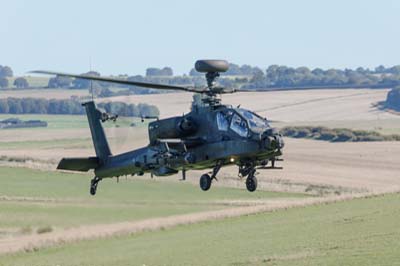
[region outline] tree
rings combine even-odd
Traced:
[[[50,88],[69,88],[72,84],[72,79],[68,77],[59,76],[57,75],[56,77],[52,78],[49,79],[48,86]]]
[[[165,67],[161,69],[152,67],[146,69],[146,77],[159,76],[173,76],[173,72],[172,68],[168,67]]]
[[[147,68],[146,70],[146,74],[147,78],[149,76],[160,76],[160,69],[156,68]]]
[[[73,87],[77,89],[86,89],[91,87],[101,87],[99,82],[76,78],[73,82]],[[100,76],[100,73],[95,71],[89,71],[91,72],[83,73],[83,75],[94,76]],[[91,84],[92,81],[92,85]]]
[[[318,76],[323,76],[325,72],[324,71],[324,70],[320,68],[316,68],[312,70],[312,74]]]
[[[400,74],[400,65],[396,65],[396,66],[391,67],[389,70],[390,73],[395,74]]]
[[[97,96],[102,98],[105,97],[109,97],[113,96],[113,92],[109,89],[107,88],[103,88],[105,89],[101,89],[99,92],[99,93],[96,94]]]
[[[29,87],[29,83],[28,82],[25,78],[21,77],[17,78],[16,78],[13,84],[15,86],[18,88],[25,88]]]
[[[1,66],[0,64],[0,78],[12,77],[13,76],[13,72],[11,68],[7,66]]]
[[[265,78],[265,76],[262,70],[260,69],[258,69],[253,75],[253,76],[251,80],[251,82],[259,82],[264,80]]]
[[[173,71],[171,67],[164,67],[161,71],[161,75],[164,76],[173,76]]]
[[[383,65],[379,65],[379,66],[375,68],[375,72],[381,74],[381,73],[385,73],[386,71],[385,67]]]
[[[193,76],[191,77],[196,76],[202,76],[203,74],[199,72],[198,72],[193,68],[192,68],[189,73],[189,76]]]
[[[252,75],[253,73],[253,68],[249,65],[245,65],[247,64],[243,65],[240,68],[240,75]]]
[[[47,99],[39,98],[37,99],[36,100],[35,109],[35,113],[42,114],[46,114],[48,110],[49,101]]]
[[[23,109],[21,104],[21,100],[16,98],[8,98],[9,112],[10,113],[15,114],[19,114],[23,113]]]
[[[48,106],[47,113],[50,114],[57,114],[61,113],[59,111],[60,108],[59,107],[58,100],[54,99],[51,99],[48,104]]]
[[[7,99],[0,99],[0,113],[9,113],[9,107]]]
[[[279,77],[278,73],[279,67],[278,65],[271,65],[267,68],[266,73],[266,77],[268,81],[272,84],[275,84],[277,81]]]
[[[229,68],[227,72],[224,74],[229,75],[241,75],[241,70],[239,66],[239,65],[231,63],[229,63]]]
[[[21,102],[21,106],[23,111],[21,112],[23,113],[27,113],[27,114],[31,113],[35,113],[35,106],[36,106],[35,102],[33,98],[24,98],[19,102]]]
[[[138,107],[134,104],[131,104],[128,106],[129,116],[139,117],[140,115],[140,111]]]
[[[0,78],[0,88],[7,88],[9,84],[9,82],[7,78]]]
[[[159,111],[157,107],[155,106],[143,103],[139,103],[138,106],[138,107],[140,111],[141,116],[159,116]]]
[[[300,67],[296,68],[296,73],[299,74],[307,76],[307,75],[311,75],[311,71],[306,67],[302,66],[304,67]]]

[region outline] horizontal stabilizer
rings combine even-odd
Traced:
[[[98,157],[89,157],[85,158],[63,158],[59,163],[57,167],[57,169],[62,170],[79,171],[86,172],[90,170],[90,169],[94,169],[99,166],[99,161]]]

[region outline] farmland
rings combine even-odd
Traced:
[[[302,194],[263,192],[256,194],[249,194],[243,190],[223,188],[207,194],[202,193],[191,185],[183,182],[177,183],[158,180],[147,180],[121,179],[119,184],[110,180],[105,180],[99,196],[94,198],[87,193],[88,181],[91,176],[86,174],[75,174],[50,172],[18,168],[0,167],[0,194],[3,198],[0,202],[2,213],[0,220],[1,229],[16,227],[20,228],[27,227],[34,228],[45,225],[61,228],[86,224],[105,223],[128,220],[132,220],[160,216],[222,208],[231,200],[259,200],[275,198],[306,197]]]
[[[119,183],[106,180],[102,183],[104,190],[100,188],[101,196],[94,198],[87,194],[87,185],[90,175],[84,174],[57,173],[20,168],[0,167],[0,207],[2,211],[0,218],[0,253],[5,251],[2,241],[17,240],[21,237],[30,237],[34,239],[35,234],[40,234],[40,228],[49,228],[57,233],[68,232],[69,229],[78,227],[103,224],[111,224],[126,221],[133,222],[158,217],[165,217],[182,214],[188,214],[258,204],[277,200],[288,202],[309,197],[305,194],[295,193],[262,192],[255,194],[251,194],[242,189],[219,188],[206,194],[197,189],[193,185],[183,182],[168,182],[160,180],[153,180],[121,179]]]
[[[151,265],[319,265],[395,265],[398,261],[399,236],[398,219],[400,211],[398,202],[400,198],[398,194],[383,196],[322,205],[291,209],[197,224],[179,226],[165,230],[160,230],[91,241],[83,241],[65,246],[57,246],[29,253],[18,253],[0,258],[0,264],[6,265]]]
[[[162,178],[138,177],[121,177],[119,183],[112,179],[102,181],[96,197],[89,196],[87,190],[92,173],[76,174],[53,171],[61,157],[90,156],[94,154],[86,117],[77,115],[0,115],[0,119],[15,117],[25,120],[38,119],[48,121],[48,128],[0,130],[0,251],[13,253],[0,256],[0,265],[188,265],[313,265],[328,264],[363,265],[392,264],[398,260],[396,239],[399,233],[396,223],[399,217],[398,199],[400,163],[400,142],[379,142],[333,143],[307,139],[285,138],[284,161],[278,163],[284,170],[259,170],[259,190],[253,194],[247,192],[234,167],[223,168],[211,190],[204,194],[198,187],[198,178],[204,171],[193,171],[188,173],[186,182],[179,181],[180,175]],[[273,126],[319,126],[371,130],[386,134],[400,134],[400,116],[376,108],[374,104],[384,99],[387,90],[317,90],[238,94],[223,96],[224,102],[258,111],[270,119]],[[138,119],[120,117],[118,121],[104,124],[113,154],[147,145],[147,120],[143,123]],[[189,111],[191,94],[177,93],[169,95],[139,95],[98,99],[132,103],[145,102],[159,106],[162,118]],[[71,91],[54,92],[53,98],[69,98]],[[371,194],[383,196],[363,198]]]

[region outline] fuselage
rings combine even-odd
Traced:
[[[96,176],[103,177],[140,174],[148,172],[161,176],[174,174],[181,170],[201,169],[212,168],[218,162],[224,166],[232,164],[241,165],[251,161],[261,164],[270,159],[279,156],[284,145],[281,135],[275,129],[271,128],[267,120],[250,111],[240,108],[234,108],[224,105],[216,106],[194,106],[191,112],[185,115],[149,122],[149,145],[145,147],[122,154],[111,156],[100,166],[95,169]]]

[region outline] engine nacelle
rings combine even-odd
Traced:
[[[159,139],[177,139],[186,137],[196,133],[198,128],[195,122],[189,117],[174,117],[151,122],[148,128],[150,143],[153,144]]]

